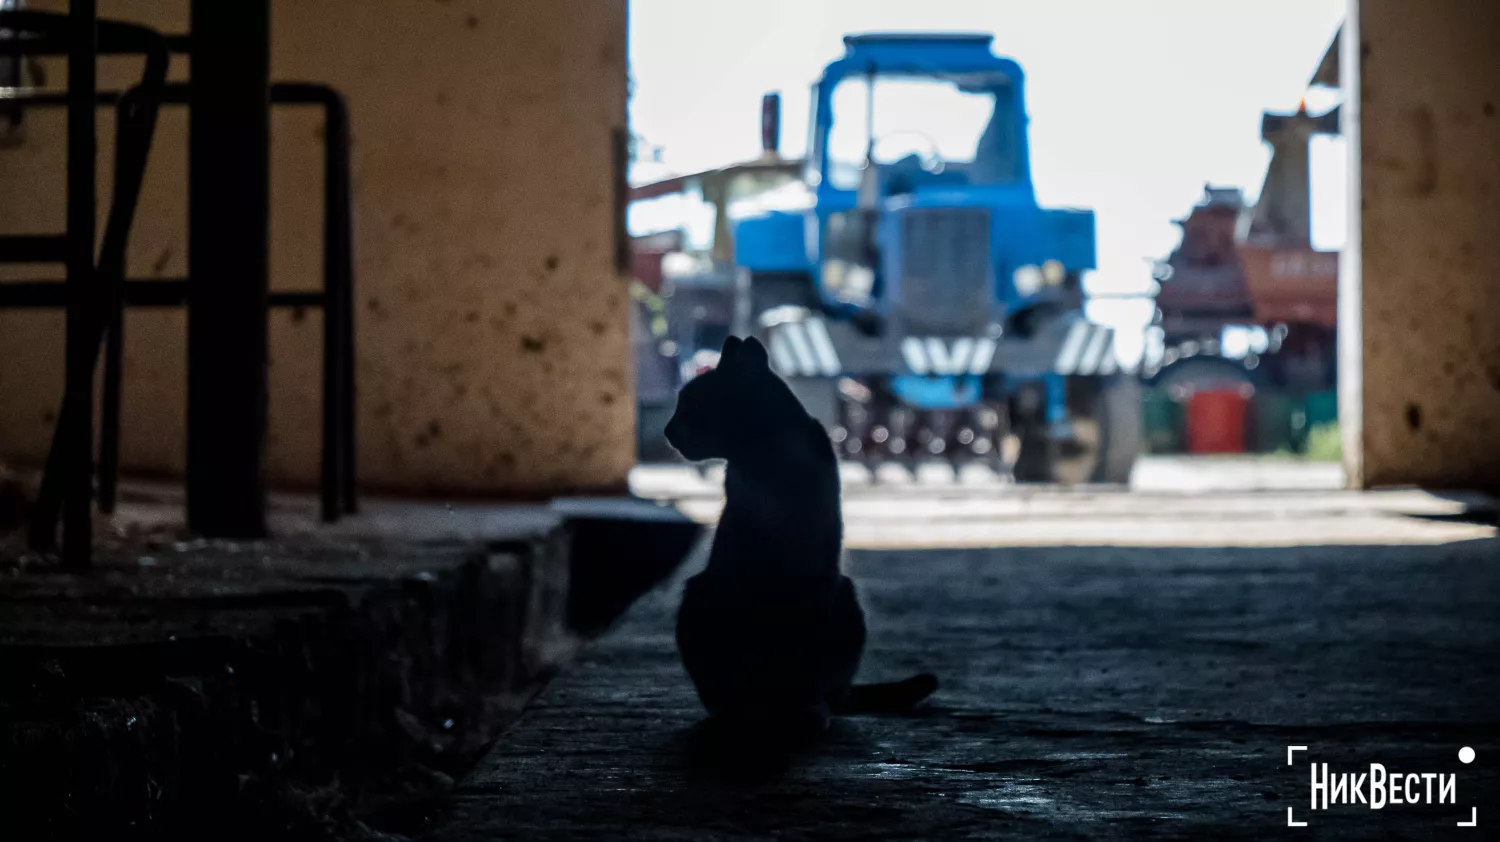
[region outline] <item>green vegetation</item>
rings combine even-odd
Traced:
[[[1277,449],[1273,455],[1278,457],[1299,459],[1316,462],[1342,462],[1342,443],[1340,427],[1337,422],[1314,424],[1308,431],[1305,441],[1305,449],[1295,450],[1285,447]]]
[[[1303,457],[1310,461],[1331,462],[1342,462],[1342,443],[1340,427],[1337,422],[1314,424],[1308,431],[1306,451]]]

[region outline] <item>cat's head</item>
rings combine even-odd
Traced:
[[[665,430],[667,441],[688,460],[730,459],[741,453],[760,436],[767,435],[768,415],[779,407],[783,395],[790,397],[785,386],[770,369],[766,348],[755,338],[742,339],[732,336],[726,338],[717,367],[689,381],[679,392],[675,411]]]

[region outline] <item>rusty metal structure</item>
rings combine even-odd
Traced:
[[[719,348],[732,327],[736,313],[737,271],[734,261],[734,243],[729,207],[732,203],[795,181],[801,171],[802,161],[778,158],[773,152],[757,160],[708,171],[679,176],[632,188],[629,196],[631,203],[693,192],[712,208],[714,217],[712,235],[706,248],[689,243],[682,230],[656,231],[631,238],[633,278],[661,298],[668,327],[668,351],[685,363],[699,350]]]
[[[1336,376],[1338,253],[1315,249],[1311,241],[1310,141],[1315,135],[1339,133],[1339,107],[1314,116],[1302,104],[1294,114],[1263,114],[1261,136],[1272,147],[1272,158],[1256,205],[1246,205],[1240,189],[1206,186],[1204,198],[1179,224],[1183,233],[1180,245],[1157,269],[1156,322],[1162,331],[1163,353],[1159,363],[1145,372],[1153,383],[1186,391],[1251,383],[1300,392],[1333,390]],[[1236,359],[1223,355],[1219,341],[1226,327],[1261,327],[1267,336],[1265,346]],[[1337,86],[1337,35],[1311,81],[1315,86]]]

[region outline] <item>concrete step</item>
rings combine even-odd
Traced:
[[[372,500],[361,519],[323,530],[282,510],[277,538],[255,542],[200,541],[182,535],[172,502],[137,498],[102,545],[96,571],[76,577],[18,552],[0,553],[0,730],[6,736],[0,764],[0,810],[8,826],[44,828],[35,838],[323,838],[361,834],[361,822],[399,824],[402,809],[436,795],[471,766],[546,682],[649,587],[671,573],[697,539],[701,528],[672,511],[640,500],[581,500],[531,507],[468,507]]]

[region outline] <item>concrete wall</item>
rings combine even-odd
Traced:
[[[1362,220],[1353,282],[1358,293],[1364,393],[1355,414],[1363,444],[1362,464],[1352,464],[1355,479],[1367,486],[1404,483],[1443,487],[1500,488],[1500,220],[1500,40],[1500,5],[1486,0],[1433,0],[1421,3],[1353,0],[1360,47],[1344,53],[1357,63],[1359,126],[1354,142]]]
[[[625,124],[626,0],[550,0],[544,3],[485,3],[478,0],[273,0],[273,78],[327,82],[344,92],[352,109],[361,481],[368,487],[438,493],[525,494],[622,487],[634,453],[634,404],[625,283],[614,275],[611,132]],[[127,468],[153,473],[180,474],[185,451],[185,316],[180,312],[132,311],[127,326],[123,458]],[[321,119],[312,111],[277,110],[273,119],[272,289],[316,289],[321,280]],[[280,484],[307,485],[318,477],[321,316],[312,311],[273,313],[269,470]],[[61,388],[61,314],[11,311],[0,317],[0,454],[31,462],[44,454]],[[173,108],[162,118],[130,254],[131,277],[182,277],[186,272],[186,114]],[[0,231],[60,231],[63,224],[63,116],[60,111],[29,115],[22,144],[0,150]],[[100,0],[100,15],[147,22],[173,32],[187,30],[187,0]],[[101,65],[102,84],[120,84],[139,72],[135,62],[111,59]],[[111,116],[101,111],[101,178],[108,180]],[[60,268],[5,267],[5,277],[60,277]]]

